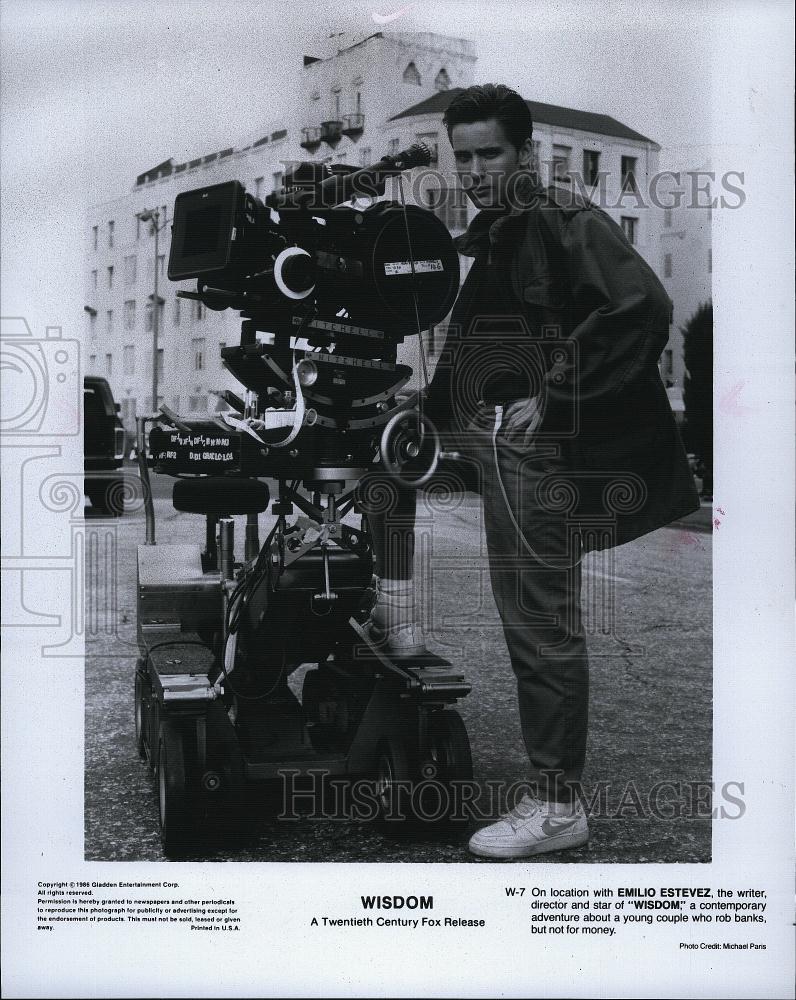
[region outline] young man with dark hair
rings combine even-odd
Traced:
[[[455,305],[448,337],[424,404],[480,480],[492,586],[518,688],[520,723],[530,763],[531,790],[502,819],[474,833],[469,846],[478,855],[495,858],[521,857],[582,845],[588,840],[588,825],[578,795],[586,750],[588,707],[588,660],[580,607],[581,563],[584,552],[620,545],[698,508],[693,481],[656,363],[668,337],[671,303],[656,276],[605,212],[568,192],[541,187],[532,171],[532,119],[524,99],[504,85],[471,86],[453,99],[444,116],[460,182],[478,211],[466,233],[457,239],[458,250],[474,259]],[[390,509],[369,515],[381,582],[370,634],[383,640],[390,655],[416,655],[426,648],[415,619],[412,581],[416,492],[392,487]]]

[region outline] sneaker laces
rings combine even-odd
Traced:
[[[526,820],[536,814],[540,810],[541,806],[538,801],[526,795],[506,814],[505,818],[514,831]]]

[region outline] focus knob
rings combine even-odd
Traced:
[[[315,285],[315,266],[313,258],[306,250],[296,246],[291,246],[281,251],[274,262],[274,281],[281,294],[290,299],[295,300],[304,299],[311,295]]]

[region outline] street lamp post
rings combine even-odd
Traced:
[[[152,411],[157,413],[158,365],[159,291],[158,287],[159,271],[159,247],[160,213],[158,209],[151,209],[138,213],[138,219],[151,222],[154,233],[154,280],[152,326],[153,331],[152,350]]]

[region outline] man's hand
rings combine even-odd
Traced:
[[[515,400],[506,407],[503,416],[503,426],[505,430],[506,437],[510,440],[523,443],[528,448],[541,421],[541,414],[538,403],[538,396],[525,399]]]

